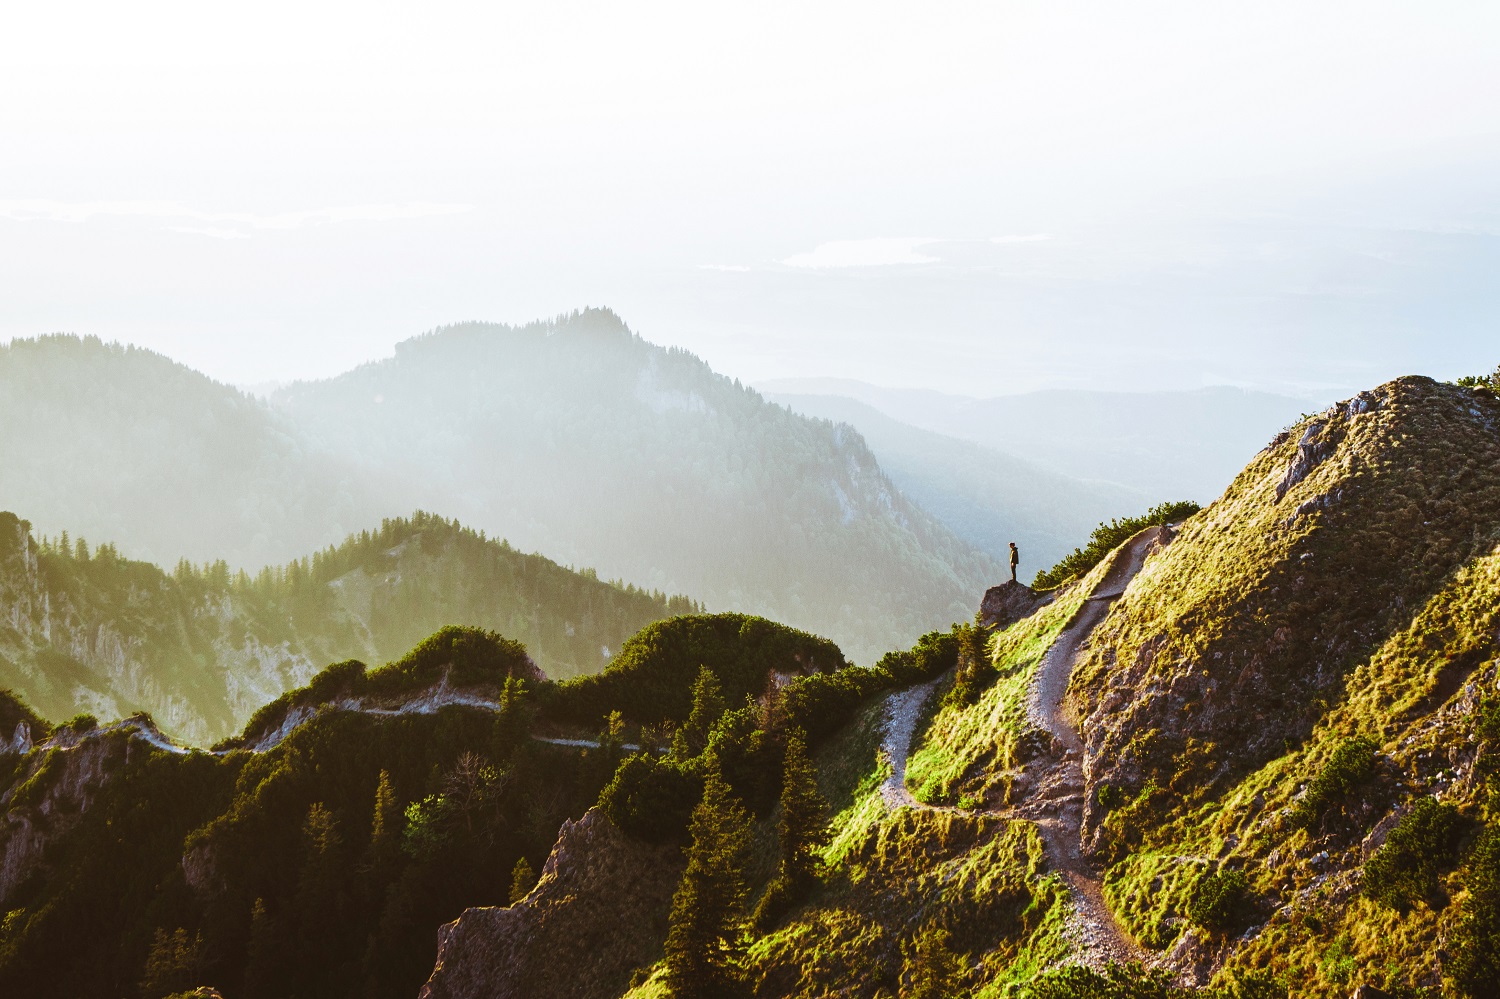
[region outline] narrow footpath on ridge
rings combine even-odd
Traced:
[[[906,765],[916,721],[937,680],[892,693],[887,704],[887,724],[882,749],[893,771],[880,789],[888,807],[989,815],[1031,821],[1039,830],[1051,864],[1069,888],[1073,907],[1067,930],[1079,962],[1100,971],[1108,963],[1148,962],[1148,958],[1121,928],[1103,899],[1101,880],[1081,851],[1081,831],[1085,789],[1082,739],[1075,725],[1064,714],[1062,704],[1079,652],[1094,629],[1141,568],[1152,546],[1169,544],[1172,534],[1169,528],[1151,528],[1134,535],[1113,557],[1114,563],[1044,655],[1025,705],[1030,722],[1053,737],[1051,751],[1026,763],[1026,771],[1012,789],[1017,803],[1007,808],[973,811],[925,804],[913,798],[905,782]]]

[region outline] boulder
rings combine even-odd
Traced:
[[[1025,585],[1015,581],[1007,581],[986,591],[982,600],[979,613],[979,622],[982,627],[1002,629],[1029,616],[1041,607],[1051,602],[1052,593],[1038,593]]]

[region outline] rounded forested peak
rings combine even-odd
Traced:
[[[407,683],[437,681],[446,673],[452,683],[460,685],[490,682],[502,682],[509,677],[539,682],[545,678],[521,643],[485,629],[451,625],[443,628],[419,644],[404,656],[369,675],[370,682],[384,687],[394,682],[403,686]]]
[[[397,343],[394,351],[398,357],[409,356],[419,352],[441,352],[450,348],[464,348],[475,344],[490,345],[553,339],[605,342],[628,342],[637,338],[622,318],[610,308],[589,307],[558,315],[550,319],[538,320],[518,325],[475,320],[449,324]]]
[[[680,615],[648,625],[629,639],[602,673],[569,681],[559,688],[554,709],[568,720],[591,724],[615,709],[633,720],[652,723],[668,720],[681,724],[692,710],[692,690],[701,670],[706,668],[719,680],[726,703],[736,704],[792,677],[839,670],[847,664],[841,649],[832,641],[758,616],[739,613]]]

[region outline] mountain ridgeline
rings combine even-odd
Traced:
[[[970,596],[998,571],[995,562],[959,540],[893,487],[860,437],[847,428],[790,413],[684,351],[649,345],[608,311],[591,310],[551,323],[514,327],[473,323],[443,329],[398,345],[394,359],[368,364],[333,380],[290,386],[274,396],[275,406],[326,450],[393,473],[414,490],[407,502],[447,512],[506,535],[513,543],[665,591],[688,593],[712,607],[760,614],[831,637],[857,658],[867,661],[933,627],[970,616]]]
[[[393,520],[305,558],[249,576],[220,561],[201,567],[182,561],[171,574],[151,564],[122,558],[114,546],[66,537],[38,540],[15,514],[0,513],[0,683],[56,721],[82,712],[110,720],[145,711],[170,735],[203,746],[231,735],[262,705],[309,681],[324,663],[354,658],[380,663],[394,658],[440,627],[456,623],[496,630],[525,642],[537,665],[555,679],[599,671],[627,640],[648,622],[700,609],[690,600],[600,581],[591,573],[578,573],[442,518],[424,514]]]
[[[589,311],[521,327],[474,323],[445,328],[398,345],[394,356],[328,380],[290,385],[261,402],[147,351],[61,335],[0,346],[0,418],[9,431],[0,445],[0,508],[26,512],[48,536],[65,530],[117,544],[123,554],[164,564],[218,561],[253,572],[335,544],[361,527],[417,509],[438,511],[517,546],[655,591],[690,594],[709,607],[759,613],[829,636],[862,661],[970,613],[971,594],[997,578],[999,566],[913,504],[889,481],[857,432],[790,413],[684,352],[646,343],[608,310]]]

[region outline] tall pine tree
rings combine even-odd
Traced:
[[[784,761],[780,819],[778,824],[781,850],[781,873],[799,890],[806,887],[822,875],[821,849],[829,842],[828,807],[817,786],[816,771],[808,754],[803,733],[798,729],[789,733]]]
[[[708,760],[703,800],[694,810],[690,826],[692,842],[687,852],[688,864],[672,903],[665,949],[668,987],[675,999],[727,999],[744,993],[742,961],[746,943],[748,888],[746,874],[750,845],[749,817],[722,777],[717,761]]]
[[[794,729],[788,733],[783,768],[783,784],[778,828],[781,853],[778,870],[756,909],[754,921],[759,928],[767,929],[784,913],[797,897],[818,881],[824,872],[820,851],[829,842],[828,805],[818,790],[815,769],[807,752],[805,738],[800,730]]]
[[[513,868],[510,888],[508,897],[511,906],[525,898],[537,883],[537,875],[527,859],[523,856],[517,860]]]
[[[389,863],[398,857],[402,827],[402,810],[394,791],[388,770],[382,769],[379,774],[374,802],[368,868],[382,874]]]
[[[718,678],[707,666],[701,666],[693,687],[693,706],[688,719],[678,730],[673,740],[672,755],[675,760],[683,761],[699,756],[707,746],[710,734],[714,725],[724,713],[726,706]]]

